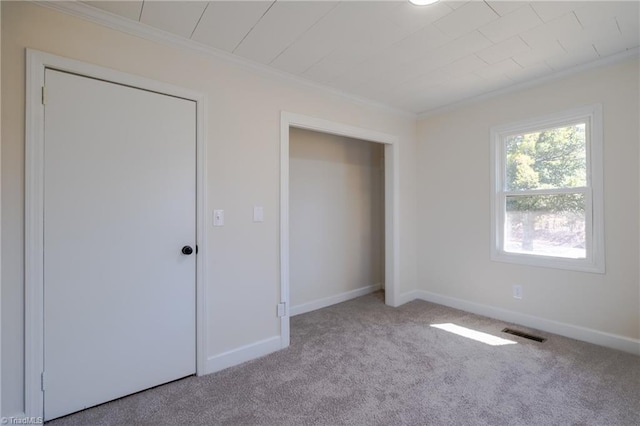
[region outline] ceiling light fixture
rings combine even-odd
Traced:
[[[409,0],[410,3],[417,6],[424,6],[432,4],[437,2],[440,0]]]

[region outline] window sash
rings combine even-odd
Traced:
[[[593,200],[591,188],[581,188],[578,192],[565,189],[560,190],[546,191],[541,190],[529,191],[533,194],[526,194],[522,192],[508,193],[510,192],[501,192],[498,197],[500,207],[499,212],[499,225],[497,229],[497,252],[502,255],[536,258],[558,259],[564,261],[575,261],[582,262],[586,260],[591,263],[594,261],[593,238],[594,234],[593,221]],[[585,259],[574,260],[574,259],[556,256],[546,256],[541,254],[531,253],[523,253],[509,252],[504,249],[505,245],[506,231],[507,222],[506,217],[506,203],[507,197],[515,197],[531,195],[554,195],[556,194],[583,194],[585,197],[585,244],[586,254]]]
[[[519,129],[508,132],[499,132],[500,154],[499,162],[500,172],[500,190],[508,192],[545,191],[550,191],[558,189],[576,189],[582,187],[570,187],[547,189],[506,191],[507,181],[507,151],[506,147],[508,138],[513,136],[537,132],[542,132],[556,128],[565,127],[581,124],[585,124],[585,138],[586,188],[591,188],[591,139],[592,121],[590,116],[585,116],[577,119],[561,121],[563,120],[554,121],[552,125],[544,126],[530,126],[526,128]]]

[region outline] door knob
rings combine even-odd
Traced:
[[[193,248],[190,246],[184,246],[181,251],[183,255],[191,255],[193,252]]]

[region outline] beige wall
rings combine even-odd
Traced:
[[[365,287],[382,284],[384,279],[384,145],[380,144],[306,130],[291,128],[290,133],[290,195],[290,301],[292,308]]]
[[[32,48],[204,92],[208,97],[208,194],[208,210],[225,209],[225,227],[207,229],[209,274],[208,278],[209,340],[208,355],[212,356],[279,335],[279,321],[275,314],[280,297],[279,244],[279,174],[280,114],[283,110],[397,135],[400,145],[400,293],[416,289],[415,192],[415,120],[298,83],[261,73],[223,60],[182,51],[119,32],[29,3],[2,1],[2,180],[2,414],[9,415],[23,411],[23,337],[24,127],[25,48]],[[253,205],[264,205],[265,221],[260,224],[251,223]]]
[[[640,338],[639,273],[638,269],[639,195],[639,104],[638,60],[634,59],[603,68],[587,71],[529,89],[495,98],[423,119],[418,123],[419,147],[418,151],[419,245],[419,280],[423,290],[440,295],[629,338]],[[604,155],[606,274],[584,273],[495,262],[490,260],[490,186],[489,127],[596,103],[602,103],[604,119]],[[518,301],[512,297],[512,284],[523,285],[524,298]]]

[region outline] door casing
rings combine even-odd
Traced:
[[[25,162],[25,415],[32,417],[42,417],[44,408],[41,375],[44,370],[44,272],[43,268],[44,172],[44,99],[47,91],[43,91],[45,72],[48,68],[187,99],[196,102],[196,237],[198,248],[198,256],[196,260],[196,375],[206,374],[207,349],[206,276],[207,252],[206,229],[206,121],[206,97],[202,93],[122,72],[34,50],[27,49],[26,85]]]

